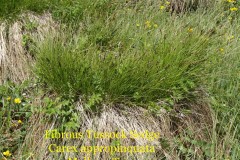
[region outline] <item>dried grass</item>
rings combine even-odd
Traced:
[[[146,130],[154,132],[159,132],[162,140],[163,138],[169,144],[169,148],[165,148],[162,144],[160,140],[149,141],[144,139],[131,139],[129,138],[121,140],[121,146],[151,145],[155,146],[155,153],[151,154],[143,153],[142,154],[138,153],[117,153],[114,157],[121,157],[121,159],[136,159],[140,160],[151,159],[156,160],[165,157],[170,160],[174,160],[181,159],[178,154],[177,145],[174,140],[176,137],[181,138],[188,129],[194,134],[194,139],[209,140],[209,136],[202,131],[205,131],[212,127],[211,111],[209,110],[209,106],[203,103],[195,104],[190,104],[189,108],[190,112],[189,114],[185,114],[182,109],[178,108],[169,113],[164,111],[158,116],[154,116],[145,109],[137,106],[131,107],[120,104],[121,105],[103,105],[102,107],[101,114],[95,114],[85,111],[82,103],[78,102],[76,106],[82,121],[81,126],[78,132],[84,132],[89,129],[100,132],[112,132],[124,130],[127,135],[132,130],[136,130],[140,132]],[[55,120],[50,124],[44,124],[40,123],[39,118],[33,117],[32,123],[25,142],[25,146],[35,155],[30,159],[56,159],[56,154],[48,152],[48,147],[52,142],[43,138],[45,129],[51,130],[55,128],[57,123]],[[79,140],[64,140],[60,145],[74,145],[79,147],[82,146],[111,146],[112,140],[110,139],[97,139],[93,140],[86,138]],[[87,155],[84,153],[79,153],[74,155],[74,153],[62,153],[57,155],[57,159],[66,159],[71,157],[81,158]],[[111,159],[112,156],[106,152],[94,154],[94,159],[106,160]]]
[[[207,0],[170,0],[171,8],[172,11],[178,13],[179,13],[191,10],[195,10],[199,7],[209,7],[210,4],[214,2],[215,1]]]
[[[0,23],[0,84],[2,84],[8,80],[17,83],[21,82],[30,78],[32,74],[30,69],[35,60],[33,58],[23,44],[23,39],[24,35],[27,35],[33,39],[43,40],[46,35],[50,32],[54,32],[56,25],[51,18],[50,14],[45,14],[41,16],[36,16],[32,14],[28,13],[29,14],[24,14],[20,16],[20,20],[16,21],[11,24],[4,22]],[[32,30],[26,30],[26,26],[30,23],[36,23],[36,29]]]

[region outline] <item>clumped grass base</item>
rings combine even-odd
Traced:
[[[142,130],[147,129],[161,132],[162,136],[160,140],[154,142],[158,152],[152,155],[133,155],[139,159],[157,159],[161,158],[172,159],[239,159],[239,107],[240,103],[239,88],[239,25],[239,2],[218,2],[214,7],[202,8],[197,3],[202,0],[193,1],[188,5],[180,6],[186,1],[177,1],[168,3],[153,0],[147,1],[116,1],[101,0],[93,1],[51,1],[42,5],[38,2],[26,0],[22,1],[4,1],[4,5],[0,9],[0,18],[16,20],[11,22],[5,21],[0,25],[0,68],[1,83],[10,80],[17,82],[21,82],[31,76],[28,64],[36,60],[36,65],[33,70],[40,81],[35,83],[44,85],[39,88],[44,89],[44,93],[37,92],[37,103],[27,100],[29,97],[23,96],[20,89],[13,93],[4,92],[1,88],[0,99],[1,127],[0,132],[4,135],[1,139],[1,153],[9,149],[15,159],[62,159],[70,156],[66,154],[55,155],[47,153],[47,146],[53,142],[43,140],[44,130],[55,128],[77,130],[91,128],[104,131],[108,129],[113,131],[121,129],[128,130],[133,129]],[[20,109],[26,124],[20,125],[18,129],[12,128],[11,132],[5,132],[6,124],[16,123],[16,114]],[[25,10],[35,11],[41,13],[48,9],[51,16],[27,16],[13,17]],[[112,145],[111,141],[101,141],[69,142],[77,145],[88,144],[97,144]],[[5,103],[8,96],[21,97],[24,103],[16,105],[12,102]],[[181,13],[174,14],[170,8],[179,4]],[[135,142],[126,141],[122,144],[145,144],[140,140]],[[52,15],[59,22],[58,26],[50,19]],[[112,155],[104,154],[98,155],[108,159]],[[211,106],[216,111],[216,115],[208,108]],[[129,159],[135,159],[129,155],[124,155]],[[13,147],[20,138],[18,146]],[[206,2],[201,6],[209,6]],[[59,141],[55,143],[66,144]]]
[[[14,23],[2,22],[0,24],[0,80],[0,85],[10,80],[16,83],[22,82],[30,78],[32,74],[31,68],[34,63],[34,56],[35,52],[34,49],[36,45],[36,41],[42,41],[48,32],[53,33],[57,26],[53,21],[49,14],[45,14],[41,16],[37,16],[30,14],[21,14],[21,20],[15,21]]]
[[[178,143],[188,143],[176,135],[182,135],[186,130],[191,132],[192,138],[200,140],[207,143],[210,137],[207,132],[212,128],[211,123],[212,121],[208,106],[206,106],[199,104],[192,104],[191,110],[187,113],[182,110],[178,110],[178,114],[173,112],[167,113],[164,109],[159,112],[158,116],[154,116],[147,110],[137,106],[130,107],[122,104],[116,105],[103,105],[100,114],[95,114],[85,110],[85,104],[78,102],[76,106],[81,120],[79,132],[84,132],[88,129],[95,130],[101,132],[115,132],[123,130],[126,132],[127,136],[129,136],[129,131],[135,130],[140,132],[146,130],[154,132],[160,132],[160,140],[149,141],[140,138],[135,140],[129,138],[117,140],[118,139],[98,139],[92,140],[87,138],[80,140],[65,140],[56,142],[43,139],[44,130],[49,129],[55,129],[59,124],[57,120],[53,117],[52,123],[49,123],[37,114],[33,117],[47,122],[47,124],[43,126],[39,121],[31,121],[31,127],[28,132],[29,133],[26,137],[25,142],[22,149],[19,149],[19,155],[31,154],[27,151],[31,151],[33,159],[37,158],[42,159],[66,159],[70,156],[80,158],[85,156],[87,154],[81,153],[77,154],[71,153],[54,154],[54,153],[49,154],[47,146],[53,143],[57,143],[58,145],[95,146],[113,146],[115,141],[123,146],[142,145],[151,145],[155,146],[156,153],[147,154],[145,153],[140,154],[136,153],[131,154],[129,153],[116,154],[112,155],[108,153],[98,153],[94,156],[89,154],[90,157],[96,159],[110,159],[114,157],[117,157],[125,159],[137,159],[141,160],[148,159],[153,159],[170,158],[179,159],[180,155],[178,155],[179,149]],[[189,157],[197,156],[204,157],[204,154],[195,155],[193,154]],[[42,146],[39,151],[38,146]],[[185,152],[180,154],[185,156]],[[196,146],[191,146],[198,148],[197,143]],[[209,125],[205,125],[207,121]],[[205,152],[203,149],[201,153]],[[206,133],[203,132],[205,129]],[[200,107],[201,111],[199,112]]]
[[[69,110],[64,111],[66,106],[70,104],[65,100],[50,94],[46,95],[46,90],[41,90],[42,86],[38,86],[27,83],[21,87],[17,87],[9,86],[11,93],[2,87],[1,92],[6,94],[3,96],[10,95],[21,98],[23,104],[19,104],[23,115],[29,115],[21,117],[23,124],[18,125],[18,130],[12,128],[10,134],[3,133],[1,140],[5,142],[2,146],[5,149],[9,148],[12,154],[12,158],[25,159],[66,159],[70,157],[76,157],[80,158],[86,154],[63,153],[59,154],[50,153],[48,150],[49,145],[55,143],[59,145],[74,145],[78,146],[87,145],[98,145],[113,146],[120,143],[120,145],[154,145],[156,153],[144,154],[137,153],[131,154],[115,154],[103,153],[89,156],[95,159],[110,159],[113,157],[119,157],[129,159],[157,159],[161,158],[174,159],[192,159],[217,158],[221,157],[230,158],[239,158],[239,145],[236,138],[237,128],[233,125],[236,117],[230,120],[228,129],[225,133],[222,129],[221,125],[225,125],[225,120],[218,122],[207,104],[203,101],[199,101],[195,103],[179,103],[174,105],[174,109],[170,112],[162,108],[162,104],[155,105],[155,109],[159,106],[160,110],[154,110],[150,105],[148,109],[137,106],[130,106],[123,104],[106,104],[98,105],[97,113],[87,109],[88,104],[80,100],[71,107],[69,112],[77,115],[77,121],[73,119],[70,122],[78,126],[71,125],[74,129],[64,130],[74,132],[84,132],[88,129],[105,132],[113,132],[123,130],[127,133],[132,130],[142,131],[147,130],[155,132],[160,132],[160,139],[151,142],[141,139],[134,140],[130,139],[119,140],[113,139],[98,139],[92,140],[87,138],[79,140],[49,140],[44,138],[45,130],[58,129],[60,132],[63,125],[67,124],[62,120],[68,117],[73,118],[75,117],[68,113]],[[19,145],[15,148],[9,147],[17,142]],[[26,130],[23,132],[17,132],[20,130]],[[8,138],[14,135],[14,139]],[[27,85],[27,90],[23,87]],[[75,112],[70,112],[73,108]],[[64,112],[58,112],[59,109]],[[17,123],[11,120],[11,123]],[[16,110],[15,106],[12,110]],[[5,115],[1,118],[5,119]],[[49,97],[46,100],[45,96]]]
[[[208,58],[207,51],[207,47],[209,43],[207,34],[201,36],[199,32],[189,32],[187,27],[176,28],[181,22],[172,18],[172,21],[176,24],[170,27],[169,22],[165,19],[168,16],[163,13],[156,14],[155,17],[136,17],[137,12],[133,10],[126,13],[121,13],[116,17],[110,17],[110,19],[116,18],[118,20],[105,20],[98,22],[93,26],[87,23],[91,27],[86,27],[72,37],[73,32],[68,30],[68,34],[53,35],[40,44],[38,50],[36,68],[36,72],[40,78],[54,90],[62,95],[75,95],[90,96],[94,94],[99,94],[111,101],[136,101],[146,103],[150,101],[157,101],[157,99],[165,99],[171,97],[177,101],[184,97],[188,98],[189,94],[195,90],[199,85],[205,62]],[[162,23],[161,27],[151,27],[147,25],[158,25],[155,23]],[[133,19],[131,23],[127,20],[123,22],[124,18]],[[158,22],[155,19],[164,18]],[[142,25],[137,27],[138,22]],[[169,30],[174,30],[174,32],[169,32]],[[97,31],[101,28],[101,32]],[[152,24],[145,24],[145,22]],[[183,34],[176,34],[179,32]]]

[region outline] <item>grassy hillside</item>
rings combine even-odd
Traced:
[[[47,148],[50,143],[65,144],[67,141],[55,140],[42,143],[41,136],[45,130],[51,127],[56,128],[60,131],[82,131],[94,126],[94,120],[99,130],[107,130],[102,124],[109,124],[110,130],[114,132],[121,129],[132,129],[137,126],[139,130],[149,128],[162,133],[162,137],[154,141],[157,151],[153,155],[143,154],[141,158],[138,154],[116,155],[126,159],[240,159],[240,130],[239,126],[240,120],[239,108],[240,104],[240,56],[239,51],[240,15],[239,11],[240,3],[234,0],[218,1],[198,0],[166,1],[102,0],[88,1],[84,0],[78,1],[73,0],[59,1],[37,1],[33,0],[11,1],[0,0],[0,50],[0,72],[2,85],[0,87],[0,132],[2,136],[0,140],[0,158],[17,159],[65,159],[70,156],[64,153],[51,155],[47,152]],[[108,154],[91,155],[91,159],[110,159],[115,156]],[[146,143],[140,141],[134,142],[118,142],[126,145]],[[97,142],[97,144],[112,145],[115,141]],[[36,150],[38,143],[42,145],[40,149]],[[86,144],[83,140],[79,145]],[[127,126],[133,122],[134,126]],[[96,143],[91,141],[91,146]],[[31,136],[36,133],[40,135]]]

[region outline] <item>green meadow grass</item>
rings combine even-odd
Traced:
[[[141,28],[136,26],[137,22],[122,24],[117,28],[115,28],[116,35],[110,35],[110,32],[103,35],[96,35],[98,31],[93,30],[94,37],[90,34],[85,35],[80,33],[74,43],[67,39],[61,37],[51,38],[45,41],[39,49],[37,56],[37,72],[39,76],[45,82],[60,94],[68,94],[72,92],[79,95],[90,95],[94,93],[99,93],[108,96],[113,100],[132,100],[136,99],[146,102],[168,97],[172,96],[176,98],[184,97],[187,98],[189,92],[194,90],[200,83],[199,78],[203,71],[203,67],[208,55],[206,55],[208,42],[206,39],[207,36],[201,36],[197,33],[189,33],[187,27],[175,31],[175,33],[180,32],[184,33],[176,35],[174,33],[161,33],[160,29],[167,32],[167,28],[162,27],[148,28],[144,25],[145,20],[142,20]],[[111,26],[106,26],[102,23],[101,30],[112,31]],[[122,28],[127,25],[127,28]]]
[[[218,1],[208,8],[201,8],[178,14],[170,11],[170,7],[163,1],[159,2],[155,1],[141,2],[100,0],[92,1],[83,0],[79,1],[72,0],[60,1],[38,1],[32,0],[12,1],[0,0],[0,20],[15,20],[20,13],[30,11],[40,14],[46,11],[51,13],[53,17],[59,22],[62,32],[50,35],[42,42],[38,42],[35,51],[36,65],[34,70],[41,83],[46,84],[47,88],[62,96],[69,98],[81,96],[90,97],[96,96],[98,100],[102,100],[107,103],[114,102],[141,104],[145,106],[152,102],[165,101],[176,103],[183,100],[190,101],[196,101],[198,96],[196,90],[202,90],[206,96],[206,100],[210,103],[217,116],[213,130],[208,132],[212,138],[209,146],[200,146],[208,157],[218,159],[240,159],[239,139],[240,131],[239,127],[240,119],[239,107],[240,103],[240,59],[239,46],[240,20],[239,11],[230,11],[235,7],[239,8],[239,2]],[[2,90],[1,101],[10,94],[15,94]],[[188,158],[187,153],[180,150],[180,155],[184,154]],[[10,122],[4,117],[4,124]],[[20,96],[18,90],[14,96]],[[199,155],[191,155],[189,159]],[[4,133],[2,127],[0,133]],[[162,5],[166,7],[161,9]]]

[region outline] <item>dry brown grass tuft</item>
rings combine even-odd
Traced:
[[[76,106],[81,117],[81,126],[78,132],[84,132],[89,129],[101,132],[114,132],[124,130],[129,137],[129,131],[136,130],[140,132],[146,130],[154,132],[159,132],[161,136],[159,140],[150,141],[143,139],[131,139],[129,138],[121,140],[121,146],[151,145],[155,146],[155,153],[151,154],[141,153],[143,154],[135,153],[132,154],[128,153],[116,153],[114,157],[121,157],[121,159],[137,159],[139,160],[152,159],[156,160],[165,157],[170,160],[173,159],[182,159],[178,154],[178,145],[175,141],[175,137],[180,139],[186,134],[186,131],[191,131],[193,134],[193,139],[199,139],[208,141],[210,137],[204,131],[209,130],[212,126],[211,112],[206,104],[202,103],[192,104],[188,105],[189,109],[189,113],[185,113],[182,106],[176,106],[172,112],[168,113],[163,110],[158,116],[154,116],[145,109],[137,106],[133,107],[126,106],[122,104],[116,105],[103,105],[100,115],[85,111],[82,103],[78,102]],[[48,147],[52,142],[43,138],[45,129],[46,130],[56,129],[57,123],[54,119],[49,123],[44,124],[39,121],[44,116],[36,115],[32,118],[27,137],[26,136],[24,147],[19,149],[19,157],[24,152],[23,148],[26,148],[33,153],[31,159],[66,159],[70,156],[80,158],[85,156],[85,153],[79,153],[74,155],[74,153],[66,153],[56,154],[48,152]],[[65,140],[58,145],[74,145],[79,147],[82,146],[111,146],[113,139],[95,139],[94,141],[85,137],[84,139],[79,140]],[[106,152],[95,154],[93,159],[106,160],[111,159],[112,155]],[[163,141],[168,144],[167,148],[163,142]],[[202,153],[198,151],[200,155]]]
[[[207,0],[170,0],[171,6],[171,10],[174,12],[179,13],[191,10],[195,10],[199,7],[207,7],[212,3],[215,1]]]
[[[29,14],[25,14],[21,15],[19,20],[9,25],[7,22],[0,22],[0,84],[3,84],[5,81],[10,80],[16,83],[18,83],[28,79],[31,77],[31,69],[30,71],[31,66],[34,62],[33,58],[26,43],[30,43],[26,41],[31,41],[38,38],[38,41],[43,40],[46,35],[50,32],[54,32],[56,25],[51,18],[50,14],[46,14],[41,16],[36,16],[32,14],[28,13]]]

